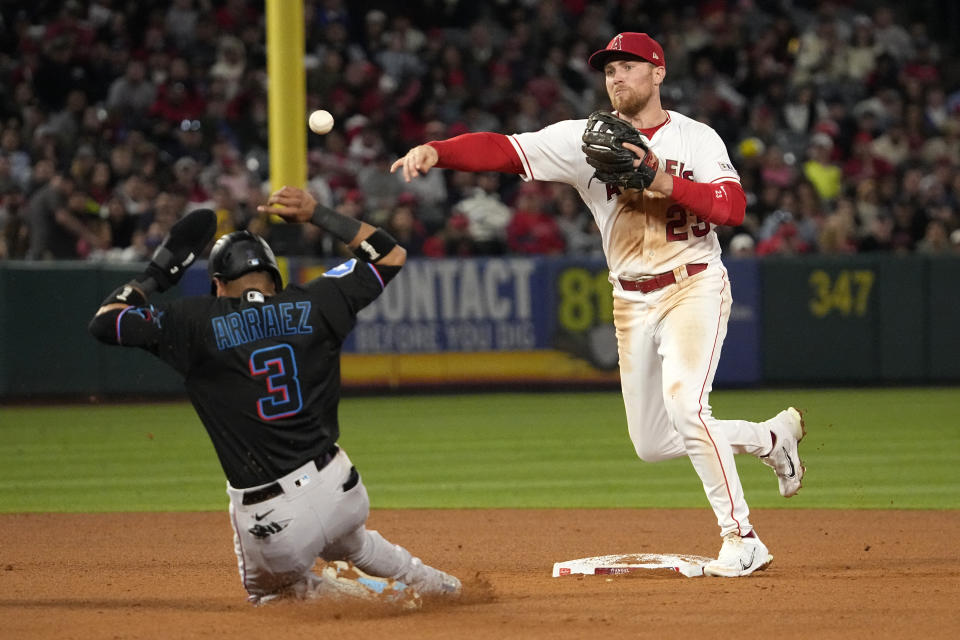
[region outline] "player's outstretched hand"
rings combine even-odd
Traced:
[[[258,205],[258,212],[267,214],[276,215],[289,222],[306,222],[310,220],[317,204],[315,199],[308,191],[295,187],[285,186],[271,194],[266,205]]]
[[[419,145],[409,150],[406,155],[394,162],[390,169],[390,173],[395,173],[398,169],[402,168],[403,172],[403,177],[406,182],[410,182],[413,178],[426,173],[434,166],[436,165],[439,159],[437,150],[433,147],[429,145]]]

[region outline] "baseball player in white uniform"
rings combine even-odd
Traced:
[[[409,181],[433,167],[472,171],[500,171],[520,174],[524,180],[558,181],[574,186],[591,211],[601,232],[614,298],[614,318],[619,351],[620,377],[630,437],[640,459],[650,462],[688,456],[700,477],[724,538],[718,558],[705,566],[707,576],[741,577],[766,568],[773,559],[752,526],[733,454],[753,454],[775,470],[781,494],[788,498],[798,492],[805,471],[797,450],[804,433],[801,413],[791,407],[762,423],[739,420],[719,420],[712,416],[709,398],[731,309],[731,287],[714,227],[721,224],[740,225],[745,213],[745,196],[723,141],[711,127],[661,106],[660,87],[666,72],[662,47],[646,33],[619,33],[588,59],[591,66],[604,73],[607,92],[617,117],[641,134],[638,144],[617,144],[614,152],[627,148],[631,153],[627,174],[615,175],[612,167],[588,159],[586,127],[594,127],[596,113],[588,120],[561,121],[534,132],[511,135],[472,133],[412,148],[390,168]]]

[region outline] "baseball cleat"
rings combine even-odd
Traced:
[[[716,577],[740,577],[749,575],[754,572],[766,569],[773,559],[767,548],[754,533],[752,537],[742,537],[733,532],[724,536],[724,541],[717,559],[710,562],[704,566],[704,575]]]
[[[420,596],[414,588],[396,580],[369,575],[359,569],[351,563],[344,561],[333,561],[326,564],[320,573],[322,586],[318,591],[323,595],[330,595],[336,597],[353,597],[373,600],[393,605],[398,605],[405,609],[419,609],[422,603]]]
[[[247,601],[255,607],[259,607],[278,600],[284,597],[284,594],[280,593],[272,593],[270,594],[258,595],[252,594],[247,597]]]
[[[460,580],[454,576],[443,572],[440,589],[437,593],[447,596],[460,596],[462,592],[462,585]]]
[[[805,467],[799,457],[798,446],[806,433],[802,413],[793,407],[790,407],[764,423],[776,436],[776,444],[768,455],[759,457],[761,461],[775,471],[778,479],[780,495],[788,498],[794,495],[800,490],[805,471]]]
[[[461,595],[462,591],[461,581],[454,576],[442,571],[424,564],[419,558],[413,557],[411,561],[410,568],[403,578],[423,596],[432,596],[436,595],[450,597],[456,597]]]

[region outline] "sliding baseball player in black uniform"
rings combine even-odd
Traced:
[[[225,474],[240,575],[252,602],[260,603],[281,595],[314,597],[330,593],[372,594],[418,604],[417,594],[458,594],[462,588],[457,578],[431,567],[365,526],[370,506],[366,490],[345,452],[337,446],[339,431],[337,411],[340,394],[340,347],[355,323],[357,313],[376,298],[405,263],[406,253],[388,233],[318,205],[309,192],[286,186],[273,194],[261,210],[293,222],[313,222],[347,244],[358,256],[306,284],[284,288],[274,253],[262,238],[245,230],[229,234],[216,241],[208,262],[214,296],[184,298],[165,304],[149,305],[146,295],[172,287],[213,236],[216,218],[210,210],[193,211],[176,224],[142,276],[118,288],[102,304],[90,324],[90,332],[103,343],[142,347],[183,374],[188,395],[211,439]],[[328,562],[319,573],[311,571],[318,557]]]

